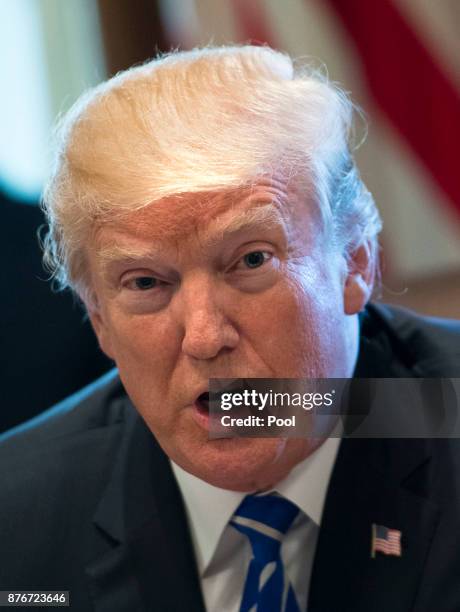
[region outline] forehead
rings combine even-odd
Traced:
[[[128,245],[132,241],[143,242],[162,247],[182,245],[186,242],[198,238],[201,244],[210,243],[224,239],[228,235],[258,227],[274,226],[282,229],[289,240],[300,230],[305,236],[305,229],[315,223],[315,207],[304,183],[271,178],[263,179],[248,187],[211,192],[180,194],[161,199],[139,210],[130,212],[112,221],[106,222],[97,229],[96,236],[97,250],[103,249],[108,242]]]

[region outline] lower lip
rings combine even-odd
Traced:
[[[193,417],[198,424],[203,428],[209,431],[209,421],[210,417],[208,412],[202,410],[196,401],[192,406],[192,413]]]
[[[206,412],[202,410],[196,401],[191,407],[192,411],[192,416],[196,423],[203,429],[208,432],[210,439],[216,440],[219,439],[224,439],[233,438],[228,427],[222,427],[219,414]]]

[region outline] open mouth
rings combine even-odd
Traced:
[[[208,392],[204,392],[199,395],[195,403],[199,412],[205,415],[209,415],[209,394]]]
[[[227,385],[218,390],[214,391],[210,394],[207,390],[196,397],[194,404],[197,415],[205,419],[206,423],[211,416],[217,417],[221,414],[218,408],[221,398],[222,392],[243,395],[245,391],[252,391],[252,388],[243,380],[238,380],[231,384]],[[235,404],[232,408],[231,416],[240,417],[244,417],[253,413],[257,414],[257,406],[253,406],[246,402]],[[210,409],[211,400],[213,403],[214,414],[212,415]]]

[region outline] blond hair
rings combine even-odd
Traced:
[[[377,248],[376,237],[381,227],[379,215],[371,195],[362,183],[350,152],[349,141],[354,107],[345,93],[307,66],[296,66],[289,56],[266,47],[236,46],[219,48],[209,47],[186,52],[175,52],[121,73],[83,95],[60,122],[57,131],[57,150],[53,172],[44,191],[43,203],[50,229],[44,241],[45,261],[61,288],[70,286],[87,302],[90,290],[83,247],[91,230],[106,219],[146,206],[166,196],[239,187],[250,184],[260,177],[280,172],[289,177],[302,173],[309,178],[310,188],[324,219],[331,227],[333,241],[348,254],[367,238]]]

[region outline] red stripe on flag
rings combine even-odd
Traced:
[[[460,185],[458,165],[458,148],[460,141],[460,94],[441,69],[390,0],[327,0],[340,17],[353,39],[360,54],[370,89],[377,103],[413,149],[456,208],[460,213]]]
[[[263,4],[258,0],[231,0],[240,39],[245,41],[249,41],[251,44],[260,45],[266,44],[275,47],[274,37],[272,33],[264,11]]]
[[[395,547],[388,546],[383,543],[379,540],[376,540],[373,549],[376,553],[377,551],[382,552],[385,554],[391,554],[399,556],[401,556],[401,547],[397,546],[399,547],[393,546]]]

